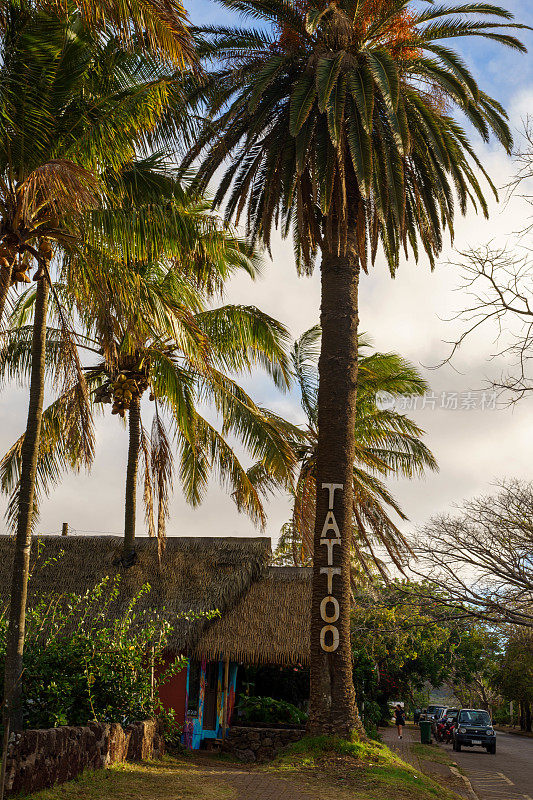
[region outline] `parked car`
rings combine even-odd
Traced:
[[[457,708],[448,708],[445,713],[437,723],[435,735],[436,740],[442,742],[450,742],[452,738],[452,734],[459,711]]]
[[[437,733],[437,727],[439,723],[444,717],[446,713],[447,709],[446,707],[440,707],[435,710],[432,716],[432,723],[431,728],[433,737],[438,740]]]
[[[426,712],[426,716],[425,718],[432,721],[434,713],[435,713],[437,709],[441,708],[445,708],[443,706],[433,705],[428,705]]]
[[[492,726],[490,715],[486,710],[478,709],[460,709],[452,735],[453,749],[460,752],[463,746],[469,747],[480,746],[485,748],[489,754],[496,754],[496,734]]]

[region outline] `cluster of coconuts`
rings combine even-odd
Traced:
[[[19,252],[17,245],[11,246],[4,241],[0,246],[0,269],[3,270],[9,271]],[[13,285],[20,282],[29,283],[30,279],[26,273],[28,266],[28,264],[21,263],[19,259],[19,263],[14,265],[11,275],[11,285]]]
[[[118,376],[115,382],[111,383],[110,388],[113,403],[112,414],[117,414],[124,417],[126,411],[135,397],[140,397],[146,389],[148,385],[148,381],[146,377],[138,374],[134,377],[121,372]]]
[[[31,280],[27,273],[30,266],[29,258],[27,261],[25,253],[21,260],[18,245],[9,246],[5,241],[0,246],[0,269],[9,270],[15,259],[19,256],[18,262],[13,265],[13,269],[11,277],[11,285],[22,283],[30,283]],[[53,253],[51,245],[48,239],[42,238],[39,243],[38,251],[41,259],[49,263]],[[45,271],[41,261],[33,278],[35,282],[44,276]]]
[[[128,410],[134,398],[140,398],[144,392],[148,387],[148,377],[138,372],[133,372],[121,371],[116,379],[109,380],[103,385],[95,390],[94,397],[95,402],[107,403],[112,404],[112,414],[120,416],[124,418],[126,410]],[[155,399],[153,393],[150,393],[150,401]]]

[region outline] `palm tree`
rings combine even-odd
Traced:
[[[228,374],[263,366],[281,389],[287,385],[289,371],[285,345],[288,335],[279,323],[252,307],[232,306],[205,308],[205,302],[221,292],[224,280],[237,270],[246,269],[251,276],[257,273],[257,260],[244,243],[214,224],[206,205],[185,191],[151,158],[130,168],[136,177],[132,194],[139,217],[144,206],[166,208],[173,200],[182,223],[175,226],[175,236],[182,235],[181,254],[154,262],[122,261],[115,243],[112,255],[103,248],[85,269],[77,257],[66,257],[56,290],[61,308],[79,320],[78,349],[98,356],[84,373],[93,403],[113,403],[112,413],[128,419],[129,433],[123,566],[134,563],[135,519],[139,456],[144,465],[144,496],[149,533],[163,542],[169,490],[173,472],[173,449],[178,452],[180,480],[191,505],[200,503],[213,470],[229,488],[236,503],[258,523],[266,522],[260,494],[277,484],[287,488],[291,481],[294,462],[292,439],[299,436],[298,430],[256,404]],[[37,467],[38,484],[47,490],[67,466],[77,467],[83,463],[83,423],[72,404],[73,387],[69,387],[43,414],[44,431]],[[33,306],[34,292],[21,297],[15,312],[16,323],[0,356],[0,377],[24,379],[30,365],[28,316]],[[13,518],[16,509],[20,461],[25,436],[21,436],[1,463],[2,488],[12,494],[7,515]],[[48,371],[53,382],[63,360],[58,328],[51,328],[48,339]],[[236,437],[259,463],[250,472],[244,469],[226,437]],[[156,406],[149,435],[141,421],[141,399],[148,391]],[[220,433],[200,412],[200,405],[208,402],[223,419]],[[152,517],[157,505],[157,527]],[[123,184],[130,183],[130,178],[122,177]]]
[[[166,73],[165,65],[145,55],[141,45],[122,50],[117,37],[95,38],[84,25],[82,16],[72,13],[67,22],[42,14],[36,17],[16,2],[5,19],[2,43],[2,81],[0,87],[0,127],[5,134],[0,143],[0,322],[10,286],[30,281],[26,271],[39,243],[43,238],[63,249],[72,249],[72,242],[83,238],[78,230],[73,230],[88,209],[97,208],[104,192],[108,208],[125,193],[117,175],[123,175],[123,165],[135,156],[135,144],[146,153],[164,142],[170,144],[179,136],[180,120],[169,120],[165,113],[174,105],[179,91],[175,77]],[[138,235],[129,230],[131,248],[144,249]],[[46,40],[54,45],[53,53],[42,48]],[[67,24],[72,39],[66,39]]]
[[[170,3],[162,3],[157,0],[128,0],[127,4],[119,0],[99,0],[91,2],[84,0],[64,2],[66,0],[25,0],[16,4],[30,14],[42,12],[49,14],[56,13],[60,18],[68,12],[77,11],[82,17],[84,24],[88,29],[98,33],[107,33],[111,30],[126,47],[136,45],[140,42],[153,54],[168,61],[171,65],[180,69],[194,67],[196,59],[185,10],[182,3],[176,0]],[[0,34],[4,34],[9,25],[10,16],[13,9],[12,0],[0,0]]]
[[[15,550],[6,659],[4,703],[4,751],[10,731],[22,727],[20,681],[24,640],[25,614],[34,493],[41,427],[45,372],[46,322],[52,258],[62,252],[72,254],[85,247],[91,228],[84,223],[90,209],[98,220],[97,208],[117,202],[121,190],[116,178],[125,162],[130,162],[136,150],[148,146],[167,105],[169,80],[141,48],[117,49],[111,36],[97,38],[85,29],[78,13],[62,20],[13,3],[3,18],[0,85],[0,117],[3,134],[0,143],[0,231],[7,263],[2,262],[4,294],[12,279],[27,282],[27,269],[34,260],[38,268],[33,278],[37,281],[31,360],[30,401],[20,469]],[[70,355],[64,378],[72,387],[80,415],[85,416],[88,432],[83,441],[85,458],[91,459],[92,443],[86,400],[86,387],[64,313],[56,308],[61,322],[62,349]],[[121,224],[107,234],[120,243],[125,227]],[[135,250],[137,239],[127,245]]]
[[[294,459],[289,435],[295,433],[291,427],[257,404],[227,373],[249,371],[256,365],[264,366],[280,388],[287,386],[288,368],[284,345],[288,335],[282,325],[253,307],[227,306],[207,309],[188,279],[159,264],[120,274],[120,293],[111,272],[98,300],[105,302],[105,309],[95,307],[96,292],[76,291],[76,305],[82,314],[86,332],[82,347],[92,346],[107,354],[87,370],[88,385],[94,388],[94,401],[112,404],[112,413],[121,417],[128,416],[129,436],[126,489],[123,566],[129,566],[134,561],[136,490],[140,455],[144,463],[144,497],[149,533],[164,541],[169,491],[174,470],[174,450],[177,454],[177,471],[187,500],[195,507],[201,502],[213,471],[228,488],[237,505],[261,525],[266,521],[261,500],[262,483],[244,468],[227,439],[230,435],[259,460],[271,481],[286,488],[291,482]],[[143,395],[148,392],[154,404],[150,435],[146,433],[141,417]],[[201,405],[208,403],[222,418],[221,431],[201,413]],[[129,309],[116,301],[125,286]],[[154,498],[157,506],[157,527],[153,519]]]
[[[355,428],[356,452],[353,470],[353,495],[352,546],[354,553],[353,571],[361,568],[368,574],[377,569],[385,578],[385,570],[376,549],[384,547],[394,565],[402,570],[409,546],[391,516],[391,511],[404,521],[407,517],[384,483],[383,478],[400,477],[412,478],[428,469],[437,470],[437,464],[431,452],[420,439],[424,433],[409,417],[380,402],[384,398],[397,400],[403,396],[422,396],[429,388],[414,367],[395,353],[368,353],[371,344],[366,336],[359,335],[358,347],[359,355],[358,387]],[[295,343],[291,351],[292,370],[301,395],[301,404],[307,418],[306,438],[297,448],[299,465],[295,487],[292,520],[283,526],[281,548],[284,554],[291,554],[294,565],[312,564],[315,508],[315,476],[318,441],[318,350],[321,331],[319,325],[305,332]]]
[[[273,229],[279,222],[283,235],[293,234],[299,271],[310,272],[318,254],[321,258],[322,294],[322,347],[319,368],[317,483],[315,545],[331,530],[340,532],[340,546],[334,548],[333,568],[342,570],[335,580],[339,616],[328,653],[323,650],[321,606],[325,591],[329,549],[315,546],[311,636],[311,697],[309,730],[318,733],[350,734],[356,717],[351,669],[349,576],[353,498],[352,478],[355,450],[358,302],[359,277],[382,251],[393,274],[398,269],[400,248],[418,255],[420,243],[432,264],[441,247],[444,228],[453,233],[455,199],[464,214],[469,201],[486,213],[488,208],[475,172],[485,173],[461,125],[449,112],[454,108],[462,112],[485,141],[492,132],[509,152],[512,140],[503,108],[480,89],[464,62],[443,40],[478,35],[524,52],[524,46],[506,30],[513,15],[497,6],[481,3],[454,5],[388,0],[219,0],[223,6],[262,24],[257,28],[208,27],[196,31],[200,57],[209,72],[203,86],[207,120],[184,164],[202,158],[197,182],[204,187],[226,163],[214,201],[225,202],[225,218],[237,220],[244,212],[252,239],[269,245]]]

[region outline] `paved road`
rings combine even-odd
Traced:
[[[497,733],[497,751],[494,756],[479,748],[465,748],[459,753],[453,752],[451,745],[442,745],[449,753],[451,759],[456,762],[468,777],[480,800],[533,800],[533,739],[505,733]]]

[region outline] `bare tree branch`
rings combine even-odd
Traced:
[[[488,622],[513,624],[533,628],[533,483],[511,480],[498,483],[499,491],[491,496],[480,497],[465,502],[457,515],[443,515],[432,518],[418,534],[414,549],[418,561],[410,567],[413,573],[435,582],[446,590],[450,605],[462,604],[475,616]]]

